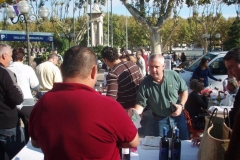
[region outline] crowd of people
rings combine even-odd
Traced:
[[[155,54],[147,55],[144,49],[137,51],[135,56],[123,49],[119,55],[116,49],[111,47],[105,47],[101,52],[101,56],[104,63],[110,70],[106,78],[107,83],[106,96],[100,94],[94,90],[97,79],[98,70],[97,65],[97,57],[89,48],[81,46],[75,46],[67,50],[64,55],[64,60],[59,69],[56,65],[58,61],[58,53],[52,53],[48,56],[48,60],[38,65],[35,70],[23,63],[25,55],[24,50],[16,48],[12,50],[10,46],[4,44],[0,44],[0,134],[0,159],[5,159],[6,154],[9,159],[14,157],[28,141],[29,137],[33,146],[42,149],[45,160],[60,159],[120,159],[120,148],[133,148],[139,146],[139,137],[137,129],[132,122],[131,117],[135,111],[141,115],[146,107],[151,109],[154,120],[153,127],[155,136],[163,136],[163,128],[168,128],[167,136],[172,137],[172,127],[176,127],[180,130],[179,137],[182,141],[190,138],[183,110],[186,109],[189,113],[191,118],[205,112],[208,106],[207,93],[200,93],[204,88],[209,86],[208,77],[218,81],[222,81],[212,76],[208,66],[208,60],[203,58],[201,62],[194,72],[190,84],[191,93],[188,93],[188,86],[176,71],[165,69],[165,59],[177,58],[169,55]],[[238,136],[240,132],[238,121],[240,121],[240,95],[238,88],[240,77],[240,48],[235,48],[227,53],[224,60],[229,76],[224,82],[225,90],[232,94],[236,94],[234,105],[230,113],[231,125],[233,131],[225,159],[235,159],[240,157],[240,140]],[[32,90],[37,92],[38,101],[36,103],[32,95]],[[182,63],[186,62],[186,56],[183,52],[181,56]],[[24,131],[18,119],[21,118],[24,124]]]

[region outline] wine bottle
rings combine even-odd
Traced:
[[[122,158],[120,159],[125,160],[130,160],[130,148],[122,148]]]
[[[159,160],[168,160],[169,158],[169,141],[167,137],[167,130],[165,126],[163,129],[163,136],[160,141],[160,147],[159,156]]]
[[[179,129],[175,129],[176,138],[172,141],[172,149],[171,153],[172,153],[171,157],[172,159],[170,160],[180,160],[181,158],[181,142],[179,138]]]
[[[220,107],[221,99],[220,90],[219,92],[218,90],[218,94],[217,99],[216,99],[219,104]]]

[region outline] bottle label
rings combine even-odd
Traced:
[[[172,152],[173,157],[180,157],[180,150],[178,149],[173,149]]]
[[[161,148],[161,155],[168,155],[168,148],[166,147],[167,148],[163,147],[165,148]]]
[[[130,152],[129,153],[130,149],[128,148],[122,148],[122,154],[129,154]]]

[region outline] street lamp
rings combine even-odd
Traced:
[[[207,41],[209,38],[210,45],[209,46],[210,50],[208,51],[212,51],[212,41],[213,35],[211,34],[205,34],[207,33],[203,34],[202,36],[205,40],[205,46],[204,51],[206,54],[207,50],[208,46],[207,48],[208,45]],[[215,33],[215,38],[218,39],[222,36],[218,33],[216,35]]]
[[[17,8],[20,13],[18,16],[16,14],[14,9],[12,5],[8,5],[10,6],[6,7],[5,12],[7,17],[10,18],[11,22],[14,24],[18,23],[18,22],[27,24],[26,25],[26,37],[27,43],[28,61],[28,65],[30,65],[30,49],[29,28],[29,23],[35,20],[36,20],[38,23],[40,19],[41,19],[45,20],[49,15],[50,12],[49,11],[47,7],[43,6],[40,7],[38,13],[38,15],[32,14],[30,13],[31,9],[31,7],[27,0],[22,0],[17,4]],[[17,19],[14,23],[14,18],[17,16]]]

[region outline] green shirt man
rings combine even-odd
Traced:
[[[167,117],[172,115],[172,112],[170,108],[170,100],[175,105],[178,101],[178,93],[182,93],[188,89],[185,82],[179,75],[179,74],[174,71],[170,70],[164,70],[164,79],[162,83],[160,84],[153,79],[152,76],[149,76],[144,79],[140,85],[139,88],[137,96],[137,100],[136,104],[141,105],[139,106],[145,107],[148,105],[156,115],[163,117]]]
[[[141,114],[144,108],[148,105],[152,110],[154,117],[154,122],[153,127],[155,136],[163,136],[162,128],[166,127],[169,131],[167,136],[170,137],[172,133],[171,132],[171,128],[176,126],[180,129],[179,138],[183,140],[189,139],[187,129],[185,118],[183,114],[183,107],[187,100],[188,96],[188,89],[183,79],[174,71],[168,70],[164,70],[165,66],[164,57],[159,54],[152,54],[149,58],[148,65],[149,63],[149,69],[150,75],[143,80],[139,87],[135,108],[138,114]],[[172,112],[170,108],[170,100],[176,108],[176,112]],[[132,110],[128,110],[128,114],[131,115]]]

